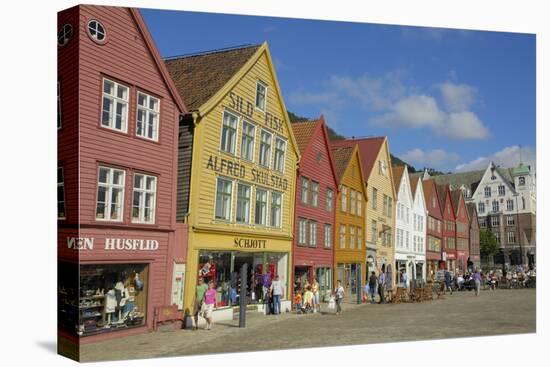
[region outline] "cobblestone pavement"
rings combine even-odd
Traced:
[[[319,314],[298,315],[291,313],[275,316],[265,316],[258,314],[249,314],[247,318],[247,328],[238,329],[238,320],[216,323],[211,331],[200,330],[196,331],[186,330],[150,333],[81,346],[81,361],[92,361],[141,358],[250,351],[390,342],[507,334],[532,333],[536,331],[536,308],[535,289],[482,291],[478,298],[471,292],[457,292],[442,299],[422,303],[389,305],[360,305],[344,304],[344,312],[338,316],[326,310]]]

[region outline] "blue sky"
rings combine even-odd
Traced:
[[[154,10],[141,10],[162,56],[166,57],[245,44],[268,42],[287,109],[299,115],[313,118],[323,114],[328,124],[340,134],[348,136],[388,136],[392,153],[418,168],[426,166],[446,171],[461,171],[485,168],[490,159],[503,166],[512,166],[518,163],[520,148],[524,162],[535,165],[535,135],[536,35],[525,34],[370,24]]]

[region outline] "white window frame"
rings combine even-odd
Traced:
[[[492,211],[494,212],[498,212],[500,209],[500,205],[498,200],[493,200],[492,203]]]
[[[487,186],[484,189],[484,197],[491,197],[491,187]]]
[[[136,95],[136,136],[140,137],[144,139],[153,141],[157,142],[159,138],[160,124],[160,99],[139,90]],[[137,131],[139,131],[138,127],[140,123],[138,117],[141,110],[146,120],[142,122],[142,135]],[[154,122],[152,125],[152,136],[149,136],[148,132],[149,130],[151,116],[155,118]],[[143,96],[145,100],[145,107],[139,103],[140,96]],[[156,101],[156,108],[151,109],[149,106],[151,101]]]
[[[331,248],[332,246],[332,225],[330,224],[325,224],[324,227],[324,248]]]
[[[377,205],[378,189],[374,187],[372,189],[372,209],[377,210]]]
[[[514,226],[515,224],[515,219],[513,215],[507,215],[506,218],[506,225],[509,226]]]
[[[60,201],[59,192],[57,196],[58,210],[58,214],[57,219],[61,220],[65,220],[66,218],[66,206],[64,180],[64,168],[58,165],[57,182],[58,192],[60,187],[61,189],[62,187],[63,195],[63,196]],[[59,216],[59,207],[60,203],[63,203],[63,216]],[[60,177],[61,175],[61,179],[60,181]]]
[[[102,94],[101,103],[100,126],[104,128],[125,133],[127,133],[128,129],[129,102],[130,92],[130,87],[126,85],[107,78],[102,78]],[[121,129],[116,128],[116,113],[118,104],[125,107],[124,119],[121,119]],[[104,124],[103,117],[105,107],[104,102],[105,99],[110,99],[112,108],[109,115],[108,124]],[[112,83],[114,94],[109,94],[105,92],[105,83],[107,82]],[[126,99],[117,96],[119,88],[126,88]]]
[[[514,203],[512,199],[508,199],[506,203],[507,212],[508,211],[513,211],[514,209]]]
[[[339,243],[340,249],[345,249],[346,247],[346,225],[344,224],[340,224],[339,233]]]
[[[250,162],[254,162],[255,151],[256,137],[256,130],[257,128],[255,124],[243,118],[242,123],[241,132],[240,153],[240,157],[245,160]],[[252,141],[250,153],[250,157],[246,157],[243,153],[243,147],[245,146],[244,142],[246,136],[247,139],[252,139]],[[245,134],[245,124],[251,126],[253,130],[253,131],[252,135]]]
[[[270,226],[276,228],[281,228],[282,226],[282,221],[283,199],[283,194],[279,192],[274,191],[270,191]],[[280,204],[278,205],[279,211],[276,218],[276,223],[273,222],[274,218],[275,218],[273,214],[274,205],[273,198],[274,195],[279,195]]]
[[[325,210],[328,212],[332,212],[333,208],[334,200],[334,190],[331,188],[327,188],[326,195],[325,206]]]
[[[255,100],[255,108],[260,110],[264,112],[266,111],[267,101],[268,88],[267,84],[260,80],[256,80]],[[259,91],[258,86],[262,86],[264,91],[264,95],[263,106],[259,106],[258,104],[259,98]]]
[[[343,212],[346,212],[347,210],[347,187],[344,185],[342,185],[341,190],[341,206],[340,210]]]
[[[301,177],[300,182],[300,203],[304,205],[308,205],[309,201],[308,202],[309,192],[309,179],[305,177]]]
[[[372,230],[371,237],[372,235],[371,241],[376,244],[377,243],[378,235],[377,230],[378,232],[377,225],[377,221],[373,219],[372,221],[371,219],[371,232]]]
[[[132,200],[132,210],[131,221],[132,223],[151,224],[155,224],[156,212],[156,202],[157,184],[158,180],[157,176],[142,173],[134,172],[133,182],[132,189],[133,187]],[[145,203],[147,194],[152,195],[151,203],[150,201],[151,220],[145,220]],[[140,194],[139,204],[138,209],[138,218],[134,217],[134,200],[136,194]],[[136,176],[142,176],[142,187],[136,188]],[[152,189],[147,189],[146,184],[147,180],[153,178],[153,185]]]
[[[299,217],[298,222],[298,245],[302,246],[306,246],[307,240],[307,220],[304,218]]]
[[[252,186],[248,184],[240,182],[237,182],[236,195],[236,205],[235,222],[241,224],[250,224],[251,216],[251,211],[252,205],[251,201],[252,197]],[[248,209],[249,210],[245,211],[246,215],[246,221],[243,221],[239,220],[238,216],[239,212],[239,205],[241,201],[243,201],[239,195],[239,189],[240,187],[244,187],[248,188]]]
[[[349,248],[351,249],[355,249],[356,239],[355,235],[355,231],[356,227],[352,225],[349,225],[350,238],[349,243]]]
[[[498,192],[499,196],[505,196],[506,192],[506,190],[505,186],[501,184],[501,185],[498,186]]]
[[[62,27],[59,31],[57,36],[58,44],[59,46],[63,46],[67,44],[71,38],[73,29],[71,24],[67,23],[62,26]],[[64,42],[59,42],[62,40]]]
[[[356,227],[357,234],[356,232],[357,246],[355,247],[359,250],[361,250],[363,245],[363,236],[362,227]]]
[[[311,220],[308,221],[309,242],[309,247],[317,247],[317,229],[318,231],[317,225],[317,221]]]
[[[236,153],[237,138],[238,134],[239,120],[239,116],[225,109],[222,113],[222,119],[220,133],[220,138],[219,151],[234,156]],[[226,126],[229,129],[234,129],[234,132],[232,142],[230,142],[232,149],[227,151],[227,142],[224,141],[224,130]],[[226,123],[226,115],[236,119],[235,122],[234,127]]]
[[[356,191],[352,188],[350,188],[350,213],[351,215],[355,215],[356,213]]]
[[[216,177],[216,189],[214,207],[214,220],[219,221],[231,222],[232,209],[233,205],[233,192],[234,180],[221,176]],[[229,210],[228,217],[218,217],[217,209],[218,207],[219,194],[218,189],[220,181],[224,181],[230,183],[229,204]],[[220,193],[224,196],[227,196],[227,193]]]
[[[500,226],[500,217],[498,216],[492,216],[491,219],[491,226],[494,227]]]
[[[89,36],[95,41],[100,43],[104,43],[107,37],[107,31],[105,27],[102,23],[95,19],[91,19],[87,24],[86,30]],[[96,25],[94,29],[95,34],[96,35],[92,34],[91,26],[92,22],[96,22]],[[101,27],[102,31],[99,30],[99,27]],[[102,36],[101,40],[98,35]]]
[[[285,170],[286,152],[287,143],[286,140],[278,136],[275,136],[275,143],[273,169],[283,174]],[[280,167],[279,168],[278,159],[277,161],[278,153],[282,150],[278,149],[278,142],[282,142],[283,146],[282,151],[282,158],[281,162],[282,166]]]
[[[507,243],[510,244],[515,244],[516,240],[515,235],[515,231],[511,231],[507,232]]]
[[[263,188],[259,188],[257,187],[255,191],[254,199],[255,197],[254,207],[255,211],[254,216],[254,224],[258,226],[267,226],[268,221],[269,205],[269,190]],[[265,192],[265,215],[261,218],[260,219],[260,223],[257,223],[256,218],[256,214],[258,211],[258,196],[259,192]]]
[[[267,130],[261,128],[260,133],[259,150],[258,155],[259,153],[258,160],[258,164],[263,167],[270,168],[271,159],[273,142],[273,134]],[[263,145],[267,144],[262,141],[262,135],[265,134],[269,137],[268,154],[266,158],[262,160],[262,145]],[[265,161],[265,162],[262,163],[262,161]]]
[[[96,221],[122,222],[124,217],[124,206],[125,186],[126,170],[107,166],[99,166],[98,169],[97,184],[95,213],[95,217]],[[111,216],[111,207],[112,203],[111,201],[113,188],[117,188],[121,190],[120,201],[120,214],[118,218],[112,219]],[[105,214],[103,218],[98,217],[97,213],[99,194],[99,187],[106,187],[105,201],[104,206],[105,204],[104,212]],[[122,173],[121,180],[123,184],[113,184],[113,174],[116,170]],[[100,183],[99,179],[102,169],[108,170],[107,178],[108,182],[104,183]]]
[[[358,191],[356,193],[356,215],[358,216],[362,216],[362,192]]]
[[[314,181],[310,181],[310,193],[311,201],[310,203],[311,207],[317,208],[318,207],[319,197],[319,189],[320,185],[319,183]]]
[[[478,205],[478,212],[481,214],[485,213],[485,203],[481,202],[479,202]]]

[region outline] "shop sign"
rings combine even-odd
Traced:
[[[231,101],[229,107],[241,113],[250,118],[254,118],[254,104],[250,101],[249,101],[233,92],[229,92],[229,97]],[[284,121],[280,118],[266,111],[264,114],[265,118],[263,122],[264,125],[280,133],[283,133],[283,125]]]
[[[153,251],[158,250],[159,244],[157,240],[132,239],[112,238],[106,238],[103,244],[102,249],[110,251],[122,250]],[[94,246],[95,238],[91,237],[81,237],[77,238],[73,237],[67,237],[67,245],[69,249],[82,250],[93,250]]]
[[[234,238],[234,246],[237,248],[260,249],[265,249],[266,247],[267,240],[241,238],[239,238],[235,237],[237,238]]]

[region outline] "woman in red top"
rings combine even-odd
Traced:
[[[216,308],[216,298],[217,292],[214,286],[214,282],[209,280],[208,284],[208,288],[206,292],[204,297],[203,308],[203,317],[206,319],[207,323],[205,330],[211,330],[212,324],[212,317],[213,309]]]

